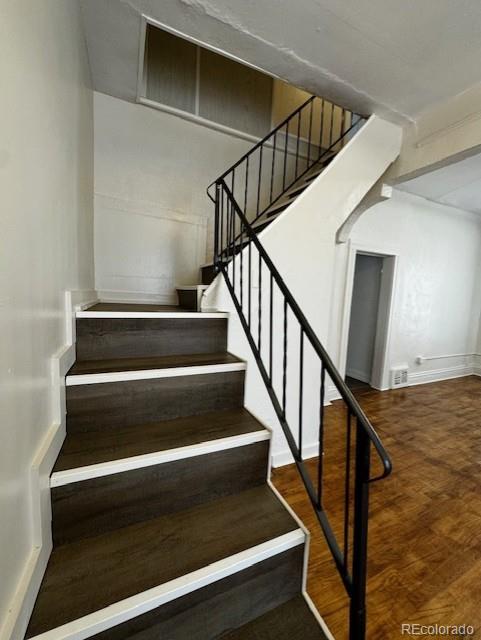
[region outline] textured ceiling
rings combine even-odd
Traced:
[[[413,120],[420,112],[465,90],[481,81],[481,3],[476,0],[295,0],[126,0],[81,0],[84,12],[87,39],[95,89],[130,100],[135,99],[139,49],[140,13],[145,14],[184,33],[225,50],[296,85],[367,113],[375,112],[394,120]]]
[[[481,153],[428,173],[403,183],[396,185],[396,188],[445,204],[476,213],[481,214]]]

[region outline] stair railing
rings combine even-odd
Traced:
[[[250,223],[259,218],[292,187],[294,183],[317,165],[321,166],[322,162],[342,149],[352,136],[366,121],[366,117],[315,96],[311,96],[217,179],[227,183],[234,198],[242,207]],[[216,180],[206,189],[210,199],[215,202],[214,191]]]
[[[269,396],[334,561],[350,600],[349,625],[349,640],[364,640],[366,631],[366,594],[368,521],[370,484],[389,475],[392,468],[391,461],[377,434],[336,368],[258,237],[246,212],[247,197],[242,208],[234,195],[235,175],[240,163],[236,164],[215,182],[215,222],[214,267],[224,278]],[[314,420],[317,462],[306,462],[306,428],[312,434]],[[325,471],[328,454],[333,456],[337,477],[331,478]],[[371,474],[371,451],[374,447],[380,471]],[[325,403],[334,396],[342,402],[342,411],[338,401],[326,412]],[[257,196],[254,219],[260,216]],[[356,126],[358,122],[345,131],[338,141]],[[247,191],[247,177],[242,191]],[[248,163],[246,155],[240,162]],[[312,447],[307,453],[312,457]]]

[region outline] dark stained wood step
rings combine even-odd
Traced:
[[[158,357],[185,354],[222,353],[227,349],[227,318],[201,318],[197,315],[193,318],[76,318],[76,351],[77,361],[128,358]]]
[[[218,352],[220,353],[197,354],[186,354],[162,356],[150,357],[120,358],[82,361],[77,361],[69,371],[67,376],[107,373],[127,371],[133,371],[159,369],[167,369],[179,367],[188,367],[242,363],[240,359],[226,352]]]
[[[113,430],[104,428],[101,423],[97,429],[86,432],[75,432],[67,435],[53,470],[54,472],[102,463],[182,447],[186,447],[208,441],[264,430],[263,426],[245,409],[240,407],[147,424],[133,425]]]
[[[267,476],[268,466],[269,441],[261,441],[173,461],[135,468],[99,477],[68,483],[51,489],[52,505],[52,529],[54,545],[66,544],[82,538],[96,536],[108,531],[185,509],[264,484]]]
[[[213,264],[208,264],[210,265],[204,265],[201,269],[201,278],[202,284],[205,284],[210,285],[214,279],[216,275]]]
[[[117,429],[134,425],[145,424],[226,409],[239,408],[243,406],[245,370],[138,380],[107,382],[66,387],[67,423],[67,432],[95,430],[99,427]]]
[[[304,176],[305,182],[310,182],[317,178],[332,161],[337,154],[335,153],[330,156],[322,159],[312,167],[309,173]]]
[[[163,605],[153,610],[94,636],[92,640],[210,640],[221,637],[223,633],[238,628],[296,596],[302,590],[302,574],[304,546],[300,545],[256,564],[246,569]],[[297,636],[293,635],[290,640],[297,640]]]
[[[299,186],[298,186],[290,191],[287,195],[292,200],[298,197],[309,185],[307,184],[303,184]]]
[[[277,203],[273,204],[271,208],[267,209],[266,214],[269,217],[276,216],[281,213],[291,205],[293,203],[290,201],[284,201],[284,199],[281,203],[275,202]]]
[[[180,285],[176,287],[177,294],[179,302],[179,305],[194,312],[200,312],[201,308],[201,301],[203,293],[207,287],[207,285],[199,284],[194,285]]]
[[[262,216],[254,223],[253,224],[253,230],[257,233],[259,233],[266,228],[275,220],[275,215],[270,218],[264,218],[264,216]]]
[[[268,487],[265,485],[193,508],[137,524],[56,548],[51,555],[34,608],[27,633],[29,638],[108,606],[114,603],[179,577],[299,528],[297,524]]]
[[[284,603],[245,625],[240,629],[221,635],[222,640],[326,640],[326,636],[302,595],[298,596]]]

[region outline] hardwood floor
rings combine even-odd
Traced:
[[[368,640],[389,640],[403,637],[401,623],[473,625],[479,634],[481,627],[481,378],[473,376],[437,383],[380,393],[368,387],[355,394],[383,441],[393,460],[394,472],[387,480],[371,485],[368,597]],[[273,482],[313,533],[310,548],[308,591],[337,640],[347,638],[348,601],[295,469],[292,465],[273,470]],[[326,466],[325,499],[334,505],[342,499],[342,482],[334,482],[334,470]],[[340,432],[345,419],[343,406],[337,402],[326,409],[330,424]],[[341,526],[341,509],[333,507],[330,516],[337,532]],[[317,458],[308,463],[313,474],[316,468]]]

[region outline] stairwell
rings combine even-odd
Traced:
[[[341,108],[340,127],[333,133],[334,107],[330,107],[326,134],[324,103],[313,96],[216,181],[208,191],[215,204],[215,249],[213,262],[200,268],[201,282],[178,287],[179,307],[99,302],[76,312],[76,360],[66,377],[67,434],[50,478],[54,546],[24,638],[40,640],[148,640],[152,639],[311,640],[332,637],[305,591],[309,533],[270,483],[272,431],[245,407],[245,377],[248,366],[259,372],[306,489],[326,542],[351,602],[349,640],[365,639],[368,499],[370,483],[390,474],[391,462],[373,428],[354,399],[262,242],[272,222],[290,220],[297,203],[312,192],[344,152],[344,157],[357,157],[353,144],[365,119]],[[347,407],[345,448],[338,453],[345,472],[344,528],[342,541],[334,532],[323,506],[322,472],[325,392],[328,378]],[[318,472],[315,482],[306,471],[303,450],[303,420],[317,430]],[[224,283],[232,303],[231,312],[201,311],[203,294],[211,292],[213,281]],[[228,337],[234,321],[242,325],[250,353],[230,353]],[[288,334],[294,325],[299,339],[295,344],[298,382],[289,381]],[[367,176],[360,171],[358,200],[391,157],[391,148]],[[378,456],[383,470],[373,478],[370,472],[370,450]],[[299,424],[294,428],[291,412],[292,393],[295,397]],[[277,300],[281,324],[275,332],[273,309]],[[314,413],[307,412],[306,397],[314,402]],[[306,367],[305,350],[311,348],[309,371]],[[375,122],[369,135],[380,136]],[[304,138],[303,116],[310,123]]]

